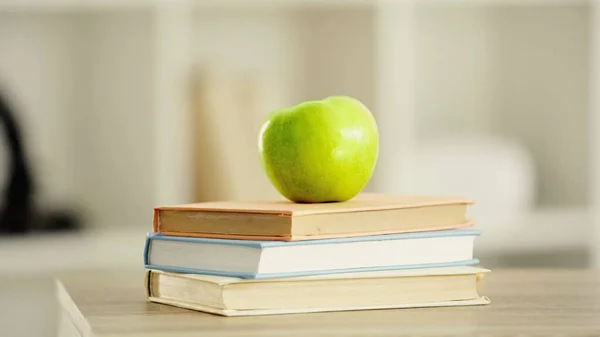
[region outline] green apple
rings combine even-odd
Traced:
[[[258,144],[261,161],[268,177],[278,192],[291,201],[299,203],[343,202],[353,198],[362,190],[371,178],[378,156],[379,137],[376,122],[370,111],[359,101],[353,98],[344,96],[333,96],[320,100],[306,102],[270,113],[260,130]]]

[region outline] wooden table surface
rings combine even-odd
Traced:
[[[584,270],[495,270],[484,280],[479,293],[489,297],[493,303],[486,306],[418,309],[383,310],[294,315],[249,317],[223,317],[146,302],[143,287],[143,273],[90,273],[74,274],[60,279],[71,300],[62,300],[74,325],[65,319],[62,323],[63,332],[76,327],[81,336],[270,336],[424,336],[600,336],[600,272]]]

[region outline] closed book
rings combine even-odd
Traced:
[[[150,233],[147,237],[144,255],[146,268],[175,272],[230,276],[242,278],[273,278],[348,272],[437,267],[477,264],[477,260],[473,258],[474,240],[480,233],[473,229],[458,229],[452,230],[344,238],[291,242],[235,240],[170,236]]]
[[[260,240],[290,241],[414,232],[449,229],[472,226],[473,222],[466,218],[466,209],[473,201],[464,198],[425,196],[404,196],[369,193],[363,193],[346,202],[330,203],[303,204],[280,200],[254,201],[234,201],[212,202],[156,207],[154,211],[153,232],[176,236]]]
[[[479,295],[477,285],[482,275],[490,271],[485,269],[472,267],[439,268],[322,275],[318,276],[283,278],[268,280],[250,280],[237,278],[216,276],[172,273],[152,270],[147,271],[145,284],[149,301],[226,316],[242,316],[358,310],[447,306],[481,305],[489,303],[488,299]]]

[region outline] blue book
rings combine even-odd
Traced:
[[[316,240],[287,242],[281,241],[256,241],[182,237],[151,233],[147,235],[144,253],[144,263],[146,268],[181,273],[217,275],[251,279],[262,279],[353,272],[442,267],[473,265],[480,262],[473,257],[474,240],[480,233],[472,228],[438,231]]]

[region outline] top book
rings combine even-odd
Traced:
[[[154,208],[153,232],[176,236],[203,237],[249,240],[269,240],[292,241],[402,233],[450,229],[470,226],[474,223],[466,218],[466,207],[474,202],[468,199],[451,197],[415,196],[404,196],[368,193],[363,193],[346,202],[332,203],[301,204],[283,200],[251,201],[232,201],[210,202],[158,207]]]

